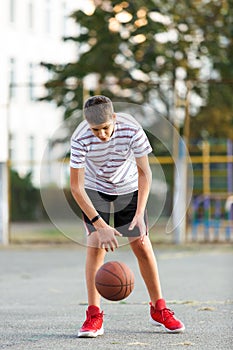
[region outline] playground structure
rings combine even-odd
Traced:
[[[203,141],[200,148],[202,152],[201,156],[191,156],[194,172],[194,186],[192,203],[191,208],[191,217],[190,221],[191,231],[191,241],[207,241],[228,242],[232,240],[233,228],[233,144],[231,140],[227,140],[227,142],[216,145],[212,145],[207,141]],[[217,153],[216,149],[222,153],[225,151],[225,154],[212,154]]]
[[[201,234],[204,241],[231,241],[231,235],[233,232],[233,196],[226,197],[226,195],[222,194],[213,193],[206,195],[200,195],[193,199],[192,210],[192,240],[197,241]]]

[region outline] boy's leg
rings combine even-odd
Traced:
[[[95,276],[97,271],[104,262],[105,255],[106,253],[105,249],[96,248],[97,244],[95,244],[96,236],[96,232],[93,232],[87,239],[87,244],[86,265],[86,282],[88,297],[88,305],[94,305],[98,307],[100,307],[100,295],[97,290],[95,286]]]
[[[104,333],[103,322],[103,310],[101,313],[100,306],[100,300],[101,298],[95,286],[95,277],[97,271],[104,262],[105,255],[106,253],[105,249],[98,248],[99,245],[98,238],[99,233],[95,231],[95,228],[85,214],[83,212],[83,217],[85,225],[87,232],[87,239],[86,244],[87,248],[86,255],[86,265],[85,269],[86,273],[86,283],[88,299],[88,307],[86,313],[86,319],[78,333],[78,337],[96,337]],[[97,191],[87,190],[88,195],[92,201],[95,207],[102,217],[107,223],[109,222],[110,210],[110,205],[109,201],[105,200]]]
[[[152,247],[151,243],[148,236],[144,236],[144,245],[141,240],[142,239],[128,238],[133,251],[137,258],[142,276],[145,282],[151,300],[150,305],[150,320],[152,324],[156,325],[163,326],[168,332],[175,333],[183,332],[185,328],[184,324],[174,316],[174,312],[167,308],[166,303],[162,296],[158,270],[155,256]]]
[[[153,251],[151,243],[149,238],[146,234],[143,238],[143,244],[141,239],[129,238],[130,245],[134,253],[137,258],[141,274],[143,278],[145,283],[152,303],[155,305],[156,301],[162,298],[162,295],[160,282],[156,259]]]
[[[86,319],[78,333],[78,337],[89,337],[93,338],[104,334],[103,321],[103,310],[101,313],[100,306],[100,296],[95,286],[95,276],[97,271],[104,261],[105,253],[106,255],[105,249],[96,248],[96,232],[92,232],[90,236],[88,236],[87,241],[86,267],[86,282],[88,297],[88,307],[86,313]]]

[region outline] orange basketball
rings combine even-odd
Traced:
[[[95,282],[96,287],[101,296],[108,300],[115,301],[123,300],[130,295],[134,287],[134,275],[130,268],[126,264],[122,262],[114,261],[110,261],[102,265],[96,273]]]

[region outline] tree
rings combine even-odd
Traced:
[[[216,138],[229,139],[233,140],[233,103],[232,99],[233,87],[233,83],[224,84],[214,82],[216,83],[209,83],[208,96],[208,103],[200,109],[200,111],[197,116],[193,117],[191,120],[191,135],[193,139],[206,138]]]
[[[40,200],[39,190],[34,187],[31,180],[31,173],[26,174],[24,177],[20,177],[17,171],[11,169],[10,176],[11,182],[10,180],[11,186],[11,199],[10,203],[11,215],[11,221],[23,221],[34,220],[38,219],[38,216],[42,216],[44,214],[42,208],[42,204]]]
[[[174,0],[133,0],[121,1],[95,0],[92,13],[85,13],[79,9],[71,15],[77,24],[79,31],[77,37],[67,37],[63,39],[77,42],[78,53],[77,62],[70,62],[64,65],[56,65],[52,63],[42,63],[53,73],[53,77],[46,85],[48,93],[43,99],[56,101],[57,105],[65,107],[65,118],[69,117],[74,110],[82,108],[83,88],[83,83],[87,77],[94,73],[97,80],[97,88],[92,91],[108,95],[115,101],[126,101],[138,103],[149,103],[155,110],[158,115],[164,115],[173,122],[175,118],[174,101],[174,89],[178,99],[185,100],[187,92],[186,81],[193,81],[192,95],[200,99],[191,99],[191,114],[196,116],[202,106],[208,106],[208,101],[211,97],[208,80],[214,78],[220,80],[228,76],[228,69],[232,67],[232,17],[230,11],[231,0],[210,1],[204,0],[198,0],[178,2]],[[200,79],[206,81],[205,85],[198,83]],[[204,107],[200,111],[205,114]],[[219,104],[224,102],[219,98]],[[232,85],[229,90],[232,94]],[[228,112],[231,116],[233,111]]]
[[[202,85],[202,90],[206,90],[206,97],[203,101],[203,105],[196,117],[191,119],[191,136],[194,138],[199,138],[203,136],[215,138],[219,137],[233,139],[233,102],[232,98],[233,90],[233,2],[230,0],[228,1],[222,1],[218,2],[217,6],[211,7],[212,11],[206,13],[203,8],[200,25],[204,26],[207,22],[203,43],[203,46],[209,54],[209,74],[206,78],[208,79],[215,78],[215,81],[211,80]]]

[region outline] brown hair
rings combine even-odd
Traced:
[[[87,122],[93,125],[98,125],[106,122],[107,121],[112,119],[114,112],[112,101],[107,97],[102,95],[97,95],[87,99],[84,105],[83,112],[84,110],[84,115]]]

